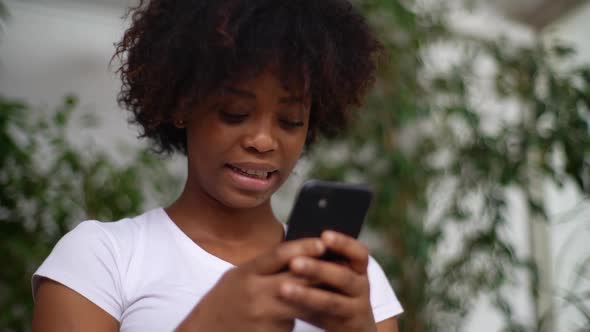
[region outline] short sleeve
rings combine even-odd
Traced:
[[[369,257],[368,273],[370,286],[370,299],[373,310],[373,313],[376,323],[398,315],[402,313],[403,309],[396,296],[383,270],[373,257]]]
[[[121,292],[121,284],[118,269],[117,249],[115,243],[103,229],[98,221],[85,221],[64,236],[56,245],[50,254],[34,274],[32,279],[33,297],[35,297],[40,281],[43,277],[56,281],[75,291],[95,304],[119,321],[121,320],[123,306]]]

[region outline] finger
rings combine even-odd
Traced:
[[[264,289],[269,290],[272,295],[269,299],[270,303],[266,310],[275,318],[281,320],[287,320],[308,316],[308,310],[301,306],[285,300],[281,294],[281,288],[283,284],[293,284],[302,287],[310,287],[312,283],[307,279],[297,276],[289,271],[268,276],[263,278],[264,285]]]
[[[326,248],[322,241],[318,238],[306,238],[303,239],[285,242],[280,245],[269,253],[263,255],[255,259],[249,263],[244,267],[251,269],[258,274],[273,274],[278,272],[288,265],[289,261],[295,257],[300,256],[306,256],[317,257],[321,255],[325,252]]]
[[[280,292],[282,298],[291,303],[303,309],[304,315],[310,312],[321,313],[320,315],[326,315],[340,317],[349,317],[355,310],[355,299],[338,293],[322,290],[317,288],[301,286],[294,283],[286,282],[281,285]]]
[[[368,283],[367,278],[355,272],[350,268],[340,264],[328,262],[306,257],[297,257],[291,261],[289,266],[291,271],[298,276],[308,279],[311,284],[312,280],[315,285],[319,284],[329,286],[342,293],[349,296],[357,296],[368,290]]]
[[[349,260],[350,267],[356,272],[362,275],[366,275],[367,271],[369,251],[367,247],[359,241],[351,237],[341,233],[332,231],[324,231],[321,236],[322,241],[328,249],[345,257]]]
[[[272,275],[274,286],[275,284],[277,291],[277,295],[279,292],[280,284],[287,282],[292,282],[302,286],[313,286],[317,284],[315,281],[300,275],[295,274],[291,271],[284,271],[286,272],[281,272],[277,274]]]

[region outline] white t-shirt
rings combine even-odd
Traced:
[[[120,322],[120,330],[125,332],[172,331],[178,326],[200,300],[233,265],[207,252],[196,244],[178,228],[161,207],[135,217],[112,222],[85,221],[63,237],[33,276],[33,296],[36,292],[41,277],[52,279],[74,290],[94,303]],[[370,298],[375,319],[379,321],[399,314],[403,311],[380,266],[371,257],[368,269],[370,284]],[[297,320],[294,332],[308,332],[321,330]]]

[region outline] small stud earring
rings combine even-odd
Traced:
[[[174,124],[177,128],[184,128],[185,126],[185,124],[183,120],[176,120],[175,119]]]

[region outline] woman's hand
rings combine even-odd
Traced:
[[[319,238],[290,241],[282,244],[272,251],[227,272],[194,309],[177,329],[178,332],[189,331],[292,331],[295,318],[304,315],[302,308],[281,299],[280,292],[284,285],[291,285],[304,286],[306,281],[285,270],[294,257],[318,257],[325,252],[326,247]]]
[[[326,248],[347,258],[348,262],[343,264],[324,261],[310,257],[297,257],[290,262],[289,267],[292,273],[306,279],[311,282],[306,284],[291,282],[291,280],[285,280],[281,288],[281,296],[286,301],[302,309],[303,315],[297,317],[328,331],[365,332],[377,330],[373,315],[369,297],[369,283],[367,274],[368,258],[369,253],[367,247],[355,239],[340,233],[325,230],[321,238]],[[325,290],[311,285],[319,283],[334,289],[338,292]]]

